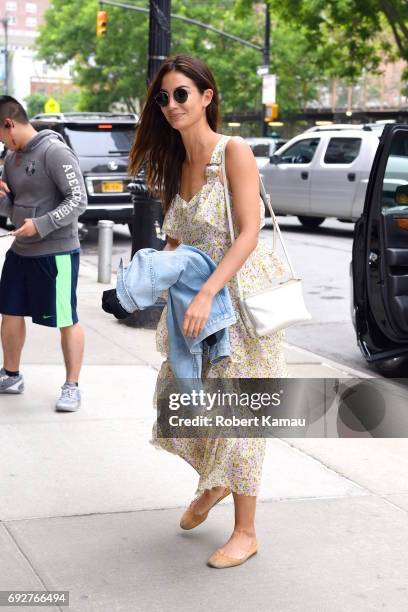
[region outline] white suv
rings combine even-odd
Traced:
[[[292,139],[282,147],[270,158],[270,162],[261,168],[260,172],[264,182],[266,190],[270,195],[274,212],[278,215],[296,215],[304,226],[317,228],[328,216],[347,221],[355,221],[361,216],[370,171],[379,142],[380,130],[372,130],[365,127],[358,129],[337,129],[332,125],[333,129],[307,131]]]

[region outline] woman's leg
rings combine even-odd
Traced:
[[[235,512],[235,522],[233,531],[228,541],[220,550],[223,554],[237,559],[242,558],[247,554],[249,550],[256,542],[255,517],[257,497],[233,493]]]
[[[226,487],[222,486],[218,486],[210,489],[206,489],[203,493],[190,504],[189,508],[196,514],[205,514],[217,501],[222,496],[226,489]]]

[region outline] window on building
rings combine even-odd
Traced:
[[[36,28],[37,26],[37,21],[36,17],[27,17],[26,20],[26,26],[29,28]]]
[[[25,6],[26,8],[26,12],[31,13],[36,13],[37,11],[37,7],[36,3],[32,2],[27,2]]]
[[[17,3],[14,1],[7,1],[6,4],[6,11],[16,11],[17,9]]]
[[[10,25],[12,26],[16,24],[16,16],[14,15],[10,15],[6,17],[8,18],[7,19],[8,25]]]

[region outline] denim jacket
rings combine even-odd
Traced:
[[[169,344],[169,359],[175,378],[201,378],[202,366],[202,355],[204,350],[208,351],[209,359],[213,364],[230,355],[230,341],[227,327],[236,322],[236,318],[227,286],[223,287],[214,297],[210,314],[204,328],[197,337],[185,337],[182,331],[184,315],[187,308],[204,283],[216,268],[215,264],[209,256],[198,248],[187,245],[181,245],[171,251],[158,251],[152,248],[143,248],[136,253],[128,266],[124,269],[122,260],[118,269],[116,293],[122,307],[129,313],[145,308],[155,303],[163,290],[168,289],[167,312],[167,324]]]

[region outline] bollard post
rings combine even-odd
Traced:
[[[100,220],[98,223],[98,282],[103,283],[110,283],[111,281],[112,255],[113,233],[114,222],[109,220]]]

